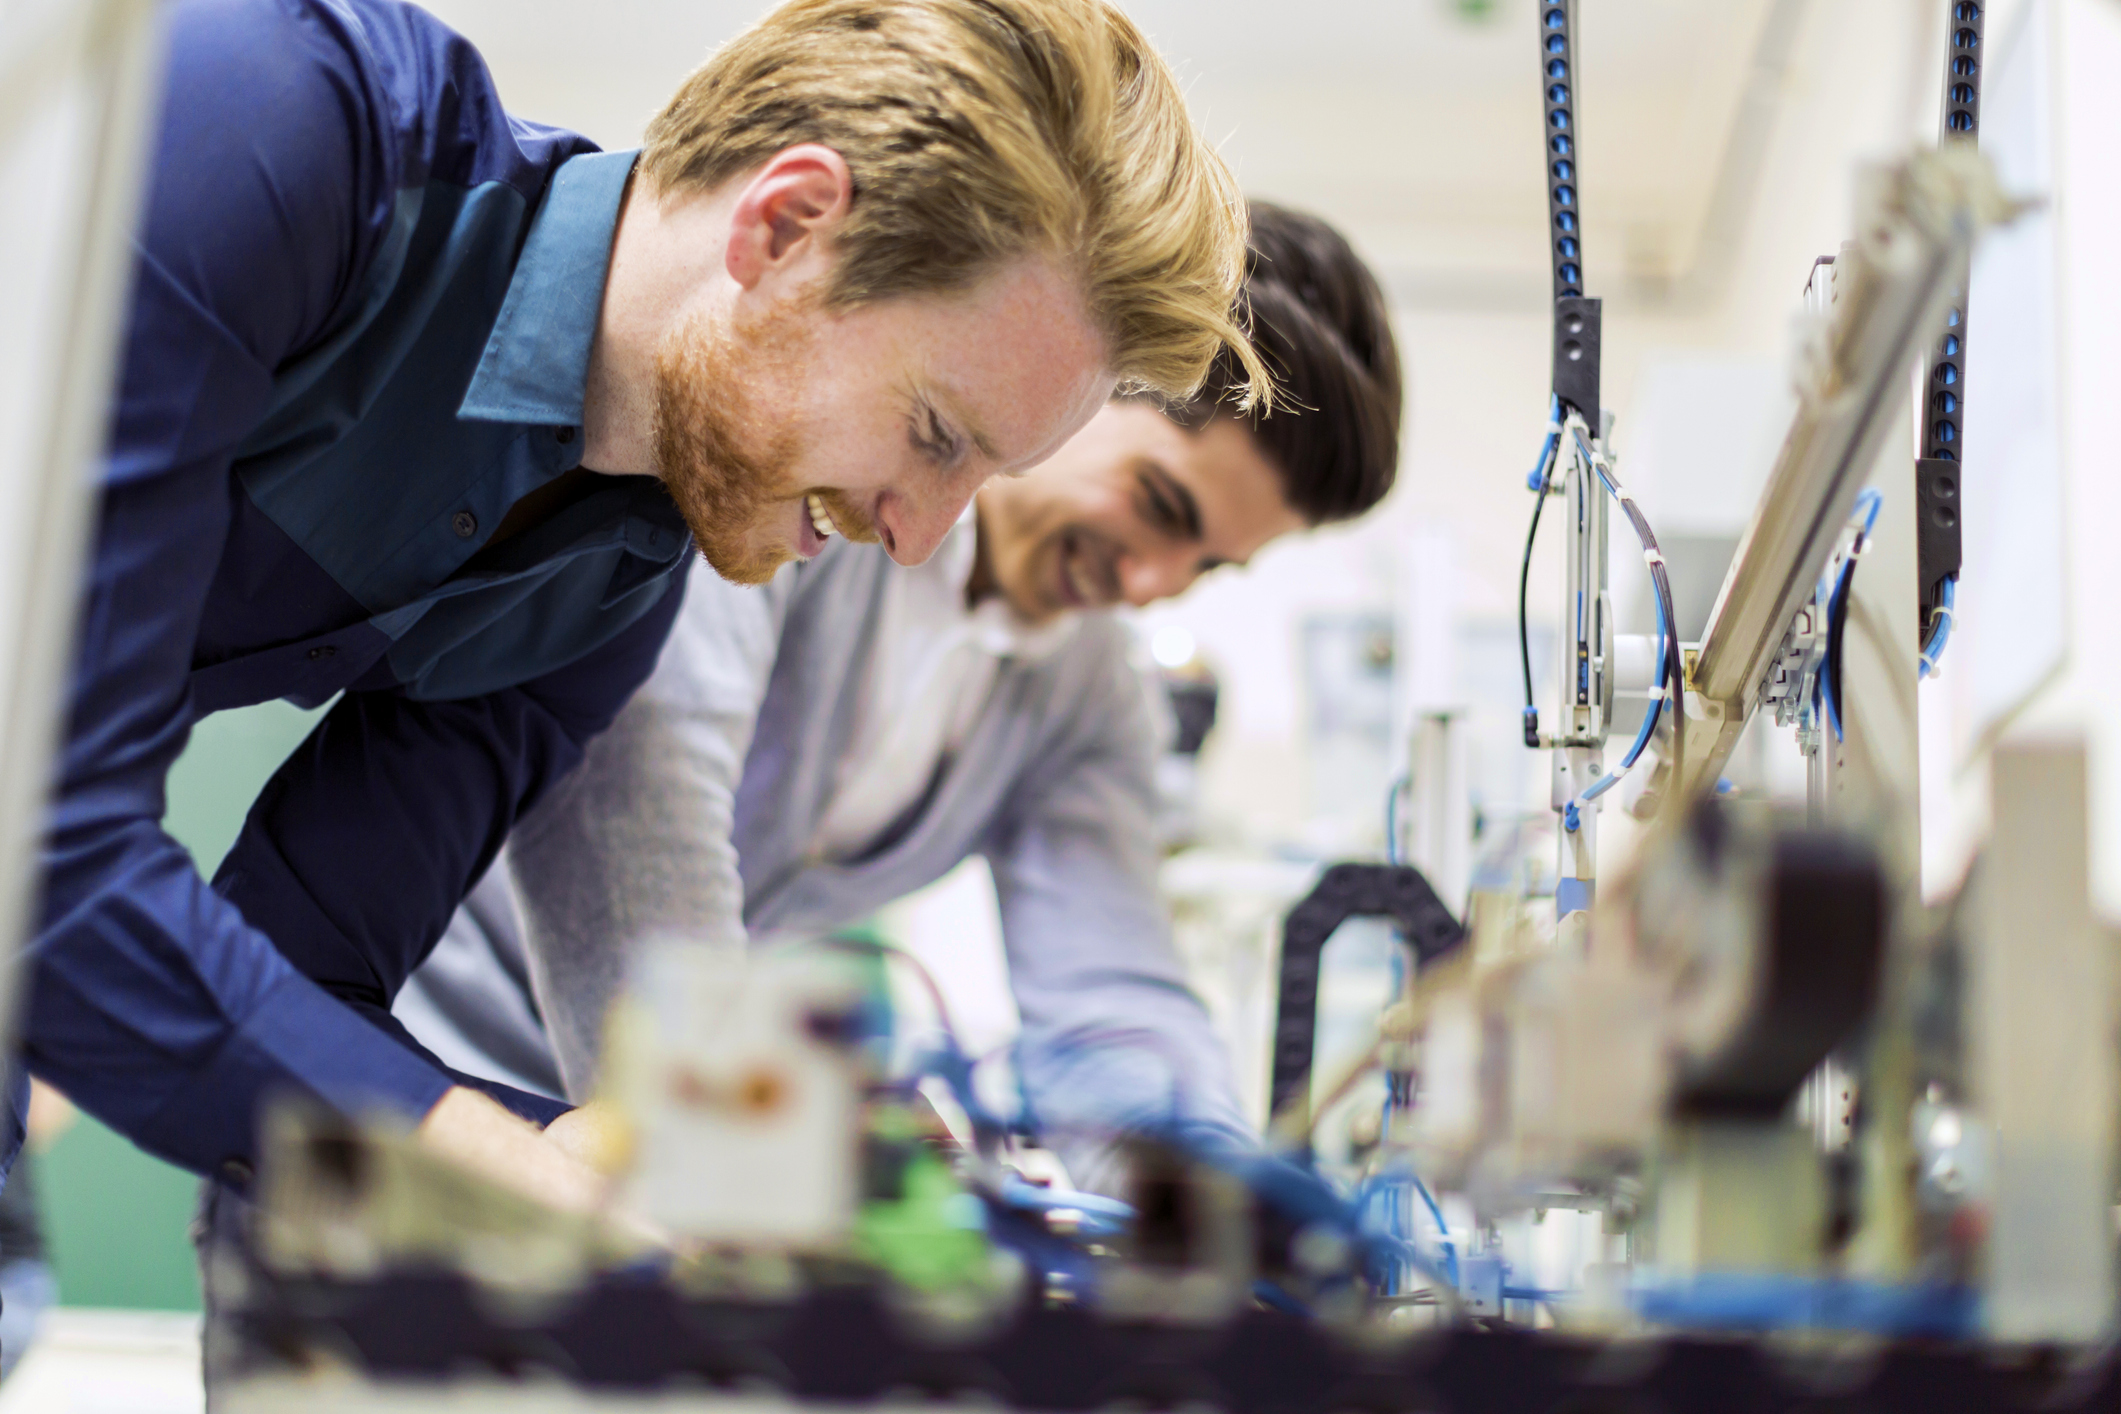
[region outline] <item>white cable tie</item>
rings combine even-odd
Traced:
[[[1653,570],[1667,563],[1659,550],[1647,548],[1643,552],[1643,558],[1646,566]]]
[[[1668,689],[1660,682],[1648,689],[1646,695],[1649,700],[1653,702],[1665,700],[1668,695]]]

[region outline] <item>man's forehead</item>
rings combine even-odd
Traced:
[[[1006,465],[1024,465],[1050,454],[1102,406],[1114,382],[1104,371],[1106,342],[1093,324],[1078,288],[1050,259],[1028,255],[1011,261],[941,301],[952,329],[940,348],[931,348],[923,384],[933,404],[952,417],[988,458]]]
[[[1099,367],[1094,351],[1079,351],[1072,367],[1064,349],[1042,357],[1036,349],[1020,345],[984,361],[959,357],[915,382],[916,395],[946,417],[990,461],[1006,469],[1021,469],[1046,459],[1092,419],[1108,398],[1116,381]]]

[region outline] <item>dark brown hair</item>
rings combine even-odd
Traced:
[[[1371,510],[1391,490],[1397,471],[1403,398],[1402,372],[1384,298],[1370,271],[1336,230],[1315,217],[1254,199],[1250,204],[1251,223],[1245,290],[1252,343],[1277,383],[1274,409],[1243,411],[1238,402],[1250,382],[1242,366],[1227,352],[1217,357],[1204,388],[1195,397],[1165,407],[1174,420],[1196,430],[1217,416],[1245,420],[1262,451],[1280,472],[1288,505],[1313,525],[1351,519]]]

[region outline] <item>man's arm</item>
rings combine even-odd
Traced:
[[[377,248],[396,182],[394,146],[338,12],[233,0],[173,6],[169,86],[146,209],[96,536],[85,578],[75,673],[44,852],[41,911],[31,946],[23,1047],[30,1068],[149,1151],[201,1173],[243,1174],[254,1162],[255,1109],[271,1093],[307,1093],[344,1112],[395,1111],[450,1148],[564,1200],[569,1193],[529,1129],[497,1125],[485,1102],[452,1095],[450,1080],[306,980],[235,907],[208,888],[181,847],[161,829],[166,774],[193,721],[188,682],[193,644],[230,523],[230,456],[269,403],[273,368],[326,328]]]
[[[1068,721],[1060,748],[1028,769],[986,849],[999,900],[1011,984],[1023,1022],[1018,1064],[1032,1108],[1079,1186],[1110,1189],[1109,1139],[1135,1127],[1176,1133],[1189,1143],[1219,1148],[1256,1146],[1237,1099],[1225,1053],[1173,947],[1165,908],[1157,895],[1153,777],[1167,727],[1127,657],[1122,629],[1107,620],[1084,625],[1103,654],[1080,642],[1068,651],[1094,660],[1095,673],[1066,697]]]
[[[623,982],[632,944],[653,936],[683,937],[724,949],[744,947],[743,892],[733,838],[735,794],[778,648],[779,629],[800,570],[789,570],[762,588],[735,587],[706,572],[693,575],[654,673],[605,733],[591,744],[581,767],[522,822],[504,856],[522,908],[530,968],[539,1004],[568,1093],[579,1099],[593,1087],[605,1011]]]
[[[465,700],[421,701],[397,691],[348,693],[267,783],[215,879],[215,887],[302,972],[408,1048],[440,1066],[389,1011],[406,978],[426,957],[473,884],[487,871],[517,818],[571,769],[653,667],[682,596],[686,571],[681,566],[658,604],[595,652],[525,684]],[[461,1076],[528,1119],[546,1123],[567,1107],[509,1087]]]

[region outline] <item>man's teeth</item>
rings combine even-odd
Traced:
[[[805,498],[812,525],[820,538],[828,538],[837,532],[838,528],[818,495],[810,492]]]
[[[1076,556],[1071,555],[1064,564],[1071,589],[1078,601],[1086,605],[1095,605],[1101,597],[1085,564]]]

